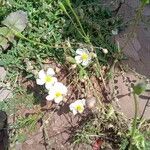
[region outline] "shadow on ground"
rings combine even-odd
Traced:
[[[0,150],[8,150],[9,148],[9,138],[8,133],[7,130],[8,132],[7,127],[7,115],[4,111],[0,111]]]

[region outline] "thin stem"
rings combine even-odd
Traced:
[[[101,100],[100,99],[91,81],[85,69],[80,65],[78,65],[80,69],[82,69],[84,73],[87,77],[89,83],[92,88],[93,92],[94,92],[94,96],[96,97],[99,102],[100,106],[102,106]]]
[[[70,15],[65,11],[66,14],[71,21],[74,26],[82,37],[85,39],[85,37],[80,31],[74,22]]]
[[[85,32],[79,19],[71,5],[69,5],[70,9],[75,17],[77,22],[79,25],[81,29],[81,30],[85,37],[87,36]]]
[[[134,99],[134,103],[135,111],[133,123],[131,135],[130,140],[129,150],[132,150],[132,145],[133,147],[132,142],[133,142],[133,138],[135,134],[137,122],[138,108],[138,104],[137,97],[135,93],[133,93]]]

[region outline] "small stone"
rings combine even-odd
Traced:
[[[61,69],[57,67],[55,69],[56,73],[59,73]]]
[[[28,139],[30,140],[25,141],[28,145],[32,145],[34,141],[32,139]]]
[[[6,75],[6,70],[2,67],[0,67],[0,80],[4,80],[4,79]]]
[[[22,150],[22,144],[17,142],[15,145],[15,149],[18,150]]]
[[[74,69],[78,66],[76,64],[72,64],[74,65],[70,65],[72,66],[69,68]]]
[[[9,98],[12,98],[13,95],[11,91],[7,89],[2,88],[0,91],[0,101],[2,101]]]
[[[90,98],[86,100],[86,104],[89,109],[91,109],[95,108],[96,102],[96,101],[95,97],[91,97],[93,98]]]

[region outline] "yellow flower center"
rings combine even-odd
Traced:
[[[62,95],[62,93],[60,92],[56,92],[55,96],[57,97],[61,97]]]
[[[81,105],[77,105],[76,108],[76,109],[78,112],[82,112],[83,111],[83,107]]]
[[[84,53],[81,55],[82,60],[85,61],[88,59],[88,54]]]
[[[49,82],[48,83],[53,81],[53,78],[52,77],[47,75],[45,78],[45,82]]]

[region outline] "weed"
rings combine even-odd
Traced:
[[[103,52],[98,49],[97,48],[97,53],[99,61],[103,63],[107,63],[109,58],[115,53],[118,53],[117,48],[113,42],[112,41],[112,30],[118,28],[119,30],[121,23],[121,19],[113,16],[112,12],[99,5],[99,1],[96,0],[92,1],[86,1],[82,0],[84,1],[73,1],[68,5],[64,5],[67,12],[70,16],[69,18],[72,18],[72,20],[69,19],[66,23],[64,31],[64,37],[69,37],[74,40],[79,42],[84,42],[84,38],[82,37],[80,33],[82,32],[82,35],[87,36],[92,44],[93,45],[99,47],[103,47],[107,48],[110,52],[107,56],[103,54]],[[80,27],[82,31],[76,33],[77,28],[78,30]],[[82,23],[79,23],[79,19],[80,21]],[[72,26],[73,22],[75,24]],[[94,2],[94,6],[93,8],[93,4]],[[74,11],[71,10],[74,9]]]

